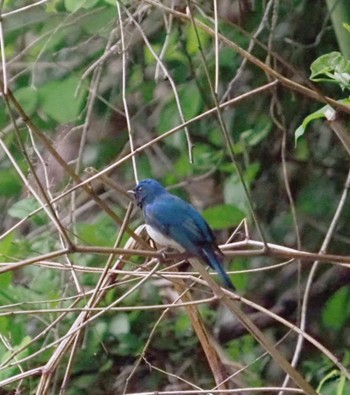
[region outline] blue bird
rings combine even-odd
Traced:
[[[224,256],[217,246],[214,235],[209,226],[200,213],[192,206],[182,199],[168,192],[160,183],[153,179],[144,179],[133,190],[128,191],[134,195],[137,205],[141,208],[149,236],[157,243],[164,246],[171,247],[180,251],[185,251],[205,262],[218,273],[226,287],[235,290],[234,286],[221,264],[219,258]]]

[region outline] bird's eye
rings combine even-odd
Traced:
[[[140,185],[137,189],[138,192],[142,191],[142,189],[143,189]]]

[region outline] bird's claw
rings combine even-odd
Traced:
[[[172,257],[168,255],[170,255],[172,254],[174,250],[168,247],[165,247],[158,251],[159,252],[161,257],[160,260],[161,262],[165,262],[173,259],[172,258]]]

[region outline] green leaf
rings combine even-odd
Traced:
[[[165,132],[171,129],[180,123],[180,120],[177,107],[175,102],[176,101],[173,100],[169,101],[163,106],[162,110],[158,119],[157,131],[160,133]],[[178,134],[180,133],[175,133]]]
[[[111,351],[117,354],[123,356],[127,356],[129,359],[131,356],[135,356],[138,355],[143,348],[144,346],[144,342],[142,338],[132,333],[124,333],[126,334],[121,334],[118,336],[119,344],[116,345]]]
[[[9,327],[11,324],[9,317],[3,316],[1,316],[0,319],[0,331],[1,333],[5,333],[7,332]]]
[[[337,67],[344,59],[340,52],[335,51],[330,53],[322,55],[313,62],[310,67],[311,73],[310,80],[318,81],[317,77],[324,75],[326,75],[330,72],[334,71]]]
[[[17,173],[14,169],[1,169],[0,172],[0,178],[1,182],[0,195],[6,198],[12,197],[20,192],[22,188],[22,185],[21,180]]]
[[[246,183],[248,186],[253,182],[255,181],[259,172],[261,168],[261,164],[258,162],[253,162],[249,164],[249,166],[245,169],[244,174],[244,179]]]
[[[93,388],[96,384],[96,372],[89,374],[83,374],[83,375],[76,378],[75,378],[74,382],[75,394],[78,393],[75,391],[82,391],[79,393],[87,393],[91,392],[91,388]]]
[[[225,259],[225,266],[227,270],[228,271],[233,269],[238,272],[248,270],[249,266],[246,259],[244,258],[238,258],[236,257],[231,260],[231,263],[229,260]],[[231,277],[232,280],[237,289],[242,290],[247,289],[247,288],[249,284],[249,275],[246,273],[239,273],[239,274],[232,276]]]
[[[295,134],[295,145],[297,144],[297,140],[305,133],[306,128],[310,122],[316,119],[323,118],[325,118],[325,112],[328,111],[332,111],[332,107],[328,105],[326,105],[320,109],[310,114],[305,118],[300,126],[296,129]]]
[[[8,214],[14,218],[22,219],[25,218],[39,207],[39,205],[37,201],[33,198],[25,198],[13,204],[8,211]]]
[[[0,250],[1,262],[3,263],[8,261],[9,259],[7,256],[11,254],[13,251],[13,246],[14,248],[13,241],[13,232],[2,239],[0,241]],[[3,276],[7,273],[2,273],[0,277],[0,288],[6,284],[7,286],[8,284],[6,280],[5,282]]]
[[[208,171],[212,169],[217,167],[222,160],[224,155],[223,151],[211,149],[211,147],[206,144],[196,143],[193,151],[195,164],[187,170],[191,170],[195,173],[201,174],[205,171]],[[187,151],[183,151],[185,155],[184,160],[187,161],[187,168],[188,166],[188,158]]]
[[[63,123],[74,121],[78,116],[83,97],[76,97],[76,91],[79,83],[79,79],[75,77],[70,77],[63,80],[50,82],[39,89],[40,99],[41,106],[45,113],[58,122]]]
[[[113,8],[108,6],[100,9],[98,13],[94,12],[90,14],[86,14],[80,25],[87,34],[92,35],[96,34],[100,37],[108,37],[110,33],[110,27],[114,22],[116,17],[116,13],[115,0]],[[91,57],[92,53],[89,54]]]
[[[105,218],[100,219],[102,220],[97,220],[92,223],[81,223],[76,226],[78,231],[79,237],[87,243],[93,245],[107,246],[111,246],[111,241],[115,232],[115,228],[113,223],[109,222],[109,220]]]
[[[72,12],[74,12],[82,8],[88,9],[93,7],[98,1],[99,0],[64,0],[64,4],[67,11]]]
[[[179,91],[179,95],[182,111],[185,118],[187,120],[192,118],[198,114],[201,108],[202,101],[200,93],[196,85],[188,83],[190,84],[182,87]],[[177,126],[180,122],[179,110],[175,100],[173,97],[165,103],[158,119],[157,131],[161,133],[165,132]],[[179,133],[175,133],[170,139],[175,146],[182,149],[182,145],[183,137],[181,132]]]
[[[330,383],[334,384],[334,381],[339,379],[341,375],[339,370],[334,369],[331,371],[322,378],[317,389],[317,393],[326,393],[324,391],[327,387],[327,382],[332,382]],[[333,388],[333,394],[335,388]]]
[[[234,148],[236,153],[243,153],[246,151],[246,147],[252,147],[257,145],[264,140],[267,135],[268,135],[272,128],[272,122],[268,117],[262,116],[257,119],[256,123],[252,128],[245,131],[240,134],[239,139],[239,145],[241,142],[241,147],[240,151],[236,143]]]
[[[343,89],[350,89],[350,61],[345,59],[343,55],[339,52],[334,51],[330,53],[323,55],[316,59],[310,66],[311,70],[311,74],[310,79],[317,82],[322,81],[336,83]]]
[[[9,358],[13,356],[13,353],[24,347],[24,350],[15,355],[19,359],[24,358],[29,355],[29,347],[25,347],[30,343],[31,339],[29,336],[25,336],[21,341],[21,343],[15,346],[8,350],[3,349],[2,344],[0,347],[1,352],[0,355],[0,362],[2,363],[9,359]],[[21,371],[17,365],[11,365],[6,369],[0,370],[0,381],[15,375],[21,373]],[[11,336],[11,344],[14,340]]]
[[[14,95],[17,100],[27,115],[31,115],[37,108],[38,100],[38,91],[30,87],[25,87],[23,88],[17,89]]]
[[[237,174],[235,173],[228,177],[227,177],[224,183],[224,199],[225,203],[234,205],[243,212],[246,216],[250,215],[249,207],[247,203],[247,199],[246,194],[239,178]],[[232,166],[229,167],[232,169]]]
[[[190,119],[197,115],[200,111],[202,102],[201,95],[197,86],[195,83],[189,83],[183,86],[179,92],[180,101],[183,113],[186,120]]]
[[[188,334],[191,330],[191,323],[188,315],[186,314],[181,314],[177,316],[177,317],[174,324],[174,328],[173,328],[176,334]]]
[[[39,293],[48,297],[52,297],[56,296],[56,292],[58,285],[59,287],[58,281],[59,281],[58,277],[53,274],[52,272],[43,270],[38,270],[35,275],[30,282],[30,290],[35,293]]]
[[[317,218],[321,218],[325,219],[329,217],[336,207],[337,193],[335,189],[334,184],[329,185],[327,178],[323,177],[316,177],[307,184],[304,188],[299,191],[297,201],[297,206],[302,212]]]
[[[299,140],[298,144],[295,151],[295,158],[299,160],[300,161],[306,161],[309,159],[310,155],[310,151],[308,141],[305,139],[301,139],[303,140]]]
[[[234,68],[236,63],[239,58],[237,55],[237,53],[230,48],[226,47],[222,47],[224,48],[220,48],[219,57],[220,55],[219,62],[220,66],[229,68],[231,71],[233,67]]]
[[[161,45],[159,44],[153,44],[152,47],[153,51],[152,52],[148,46],[147,45],[144,49],[144,60],[146,65],[153,65],[157,63],[157,59],[155,57],[153,53],[154,51],[157,55],[158,54],[161,52]]]
[[[334,111],[334,110],[331,106],[327,105],[324,106],[318,110],[310,114],[306,117],[305,118],[302,123],[296,130],[294,135],[295,137],[295,145],[297,144],[297,140],[304,134],[307,127],[310,122],[317,119],[324,118],[329,119]],[[342,104],[349,105],[350,103],[350,98],[345,98],[347,99],[338,100],[337,102]]]
[[[76,11],[80,8],[81,8],[85,0],[64,0],[64,4],[67,11],[71,12],[75,12]]]
[[[191,55],[198,53],[199,49],[199,45],[201,45],[202,49],[204,49],[208,43],[210,39],[210,36],[204,30],[196,28],[197,32],[194,29],[192,25],[188,27],[187,32],[186,48],[188,53]],[[199,44],[197,37],[197,34],[198,34],[200,42]]]
[[[204,217],[213,229],[217,230],[222,229],[231,228],[239,224],[244,217],[244,213],[239,209],[235,206],[226,204],[217,205],[206,209],[202,213]]]
[[[336,292],[327,302],[323,310],[322,315],[322,319],[324,324],[329,328],[336,330],[341,330],[350,317],[350,291],[347,287],[343,287]]]
[[[16,248],[14,244],[14,234],[12,233],[0,240],[0,258],[3,263],[7,262],[11,259],[9,257],[13,255],[14,253],[15,248]],[[6,295],[6,291],[12,280],[13,276],[12,272],[6,272],[1,274],[0,279],[0,293]]]

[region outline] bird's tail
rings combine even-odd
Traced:
[[[222,265],[214,251],[208,251],[203,249],[202,252],[203,254],[203,258],[211,268],[215,270],[219,275],[221,279],[225,286],[233,290],[235,290],[236,289],[228,275]]]

